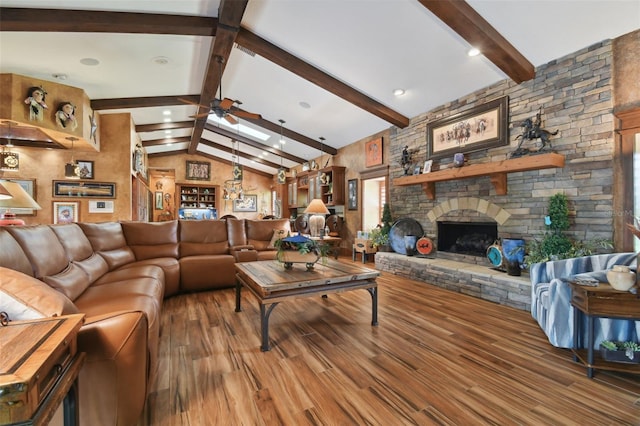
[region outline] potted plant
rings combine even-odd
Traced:
[[[613,248],[611,241],[603,239],[596,239],[587,242],[575,241],[568,237],[564,232],[570,228],[569,216],[568,199],[566,195],[558,193],[552,196],[549,201],[548,214],[545,218],[545,225],[547,229],[541,240],[533,239],[526,242],[526,254],[524,258],[524,263],[527,267],[533,264],[555,260],[585,256],[594,254],[599,249],[609,249]]]
[[[389,242],[389,234],[391,229],[392,223],[392,218],[389,203],[384,203],[383,207],[383,211],[381,219],[382,224],[378,227],[371,231],[369,236],[372,241],[374,247],[375,247],[380,251],[386,252],[390,251]]]
[[[284,264],[285,269],[291,269],[294,263],[305,263],[307,270],[313,269],[315,263],[321,258],[325,262],[331,247],[327,244],[319,244],[315,241],[302,235],[296,235],[290,236],[276,240],[274,245],[277,249],[276,259],[280,262]]]
[[[629,363],[640,363],[640,344],[632,341],[619,342],[606,340],[601,342],[600,347],[602,357],[607,361]]]

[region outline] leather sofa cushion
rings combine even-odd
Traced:
[[[0,308],[8,314],[10,320],[27,320],[78,313],[77,309],[71,301],[61,293],[53,289],[41,281],[15,270],[0,267]]]
[[[191,256],[180,258],[181,289],[184,291],[197,291],[231,287],[235,285],[235,258],[231,255],[204,255],[200,256]]]
[[[57,236],[65,251],[70,261],[80,261],[88,258],[93,255],[94,251],[90,242],[80,227],[75,223],[70,224],[50,225],[50,227]]]
[[[2,247],[2,252],[0,256],[0,267],[6,267],[23,273],[30,276],[34,274],[32,267],[26,254],[22,249],[19,243],[15,239],[7,230],[5,227],[0,227],[0,247]]]
[[[82,294],[89,285],[89,277],[81,268],[71,262],[66,269],[55,275],[47,276],[41,278],[46,284],[62,293],[71,300],[75,301],[80,294]]]
[[[121,269],[126,270],[133,268],[148,266],[153,266],[160,267],[164,274],[164,298],[178,293],[180,286],[180,267],[178,259],[171,257],[166,257],[164,258],[158,258],[139,261],[126,265]]]
[[[47,226],[19,226],[7,228],[10,233],[20,245],[25,252],[32,266],[36,278],[40,278],[53,275],[65,270],[69,264],[64,248],[51,228]]]
[[[221,220],[193,221],[184,220],[179,222],[180,257],[199,255],[229,254],[229,245],[227,237],[227,226],[226,221]]]
[[[237,219],[229,218],[225,220],[227,227],[227,233],[229,245],[231,247],[246,245],[248,244],[246,235],[245,224],[245,219]]]
[[[277,219],[273,220],[245,220],[247,244],[252,245],[257,251],[267,250],[272,238],[274,229],[279,229],[289,231],[290,229],[289,219]]]
[[[106,261],[111,271],[132,262],[135,261],[135,256],[132,250],[128,246],[122,230],[121,224],[117,222],[105,222],[103,223],[78,223],[78,224],[90,242],[94,251],[100,254]]]
[[[169,257],[178,258],[178,222],[174,220],[163,222],[122,222],[122,229],[128,245],[133,251],[137,260],[142,260]]]

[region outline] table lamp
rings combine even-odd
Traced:
[[[312,237],[321,237],[321,231],[324,230],[325,222],[325,215],[330,213],[325,205],[321,199],[313,199],[309,205],[303,212],[310,215],[309,219],[309,223],[310,231]]]
[[[10,194],[11,198],[7,198],[3,199],[0,195],[0,208],[6,208],[6,210],[0,219],[0,226],[15,225],[24,225],[25,223],[22,219],[17,219],[15,214],[10,211],[11,208],[27,208],[36,210],[40,210],[41,206],[36,203],[33,199],[18,183],[5,180],[0,180],[0,187]],[[0,194],[3,192],[0,188]]]

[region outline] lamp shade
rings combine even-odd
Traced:
[[[330,213],[325,205],[321,199],[313,199],[309,205],[303,212],[310,215],[309,222],[310,232],[312,237],[321,237],[324,229],[325,223],[325,215]]]
[[[6,200],[12,198],[12,196],[6,188],[1,184],[0,185],[0,200]]]
[[[318,214],[325,215],[330,213],[325,205],[321,199],[313,199],[309,205],[304,211],[304,213],[311,214]]]
[[[12,198],[6,199],[0,199],[0,207],[9,209],[10,208],[28,208],[36,210],[41,210],[41,206],[23,189],[21,185],[15,182],[4,180],[0,180],[0,185],[6,189],[11,194]]]

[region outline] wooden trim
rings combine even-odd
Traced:
[[[627,225],[634,225],[633,216],[634,207],[633,184],[634,180],[633,169],[633,159],[636,134],[640,133],[640,108],[631,111],[627,111],[616,114],[618,120],[617,133],[619,134],[614,145],[614,160],[613,169],[614,182],[613,203],[614,247],[619,251],[633,251],[634,245],[634,237],[627,229]]]
[[[389,165],[381,165],[383,166],[373,167],[360,172],[360,176],[359,176],[361,180],[365,180],[370,179],[382,177],[389,177]]]

